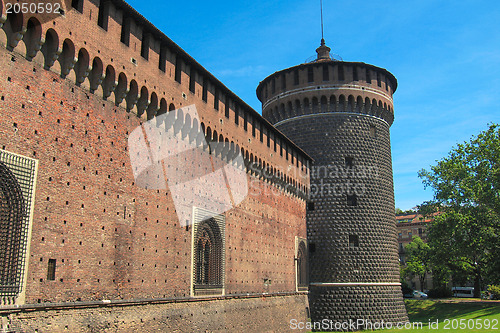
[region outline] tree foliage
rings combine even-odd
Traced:
[[[435,199],[439,202],[455,207],[475,207],[480,206],[491,211],[500,217],[500,124],[491,124],[489,129],[472,138],[469,142],[463,143],[452,149],[448,156],[439,161],[436,165],[431,167],[431,171],[423,170],[419,171],[419,177],[423,178],[424,185],[432,187],[435,191]]]
[[[417,213],[412,209],[407,210],[403,210],[399,208],[398,209],[397,207],[395,211],[396,215],[400,215],[404,214],[409,215]]]
[[[403,271],[404,276],[411,278],[418,277],[420,282],[421,291],[423,291],[425,279],[428,273],[431,269],[431,264],[430,257],[431,259],[430,249],[429,245],[423,242],[421,238],[417,236],[414,236],[412,242],[405,246],[406,258],[406,265]]]
[[[428,202],[418,208],[423,211],[431,211],[436,209],[436,205],[440,205],[440,210],[444,212],[433,221],[429,229],[429,244],[433,252],[433,260],[436,265],[445,265],[452,273],[455,280],[470,278],[474,280],[476,297],[479,295],[481,282],[485,279],[491,283],[498,283],[500,264],[499,248],[500,194],[500,125],[492,124],[488,129],[470,140],[452,149],[448,156],[439,161],[429,170],[421,170],[418,175],[423,179],[424,185],[432,187],[435,193],[435,202]]]

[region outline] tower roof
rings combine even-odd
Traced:
[[[327,46],[326,46],[324,38],[322,38],[321,41],[321,45],[316,49],[317,55],[317,57],[316,61],[332,60],[331,56],[330,55],[331,48],[330,48]]]

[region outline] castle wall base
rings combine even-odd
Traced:
[[[100,302],[101,304],[83,304],[74,303],[73,308],[67,304],[59,307],[53,304],[44,304],[47,306],[28,306],[17,309],[0,309],[0,332],[24,332],[29,333],[36,332],[40,333],[47,332],[55,333],[60,332],[222,332],[290,332],[290,321],[307,322],[308,302],[306,294],[295,294],[286,296],[247,296],[212,299],[187,299],[162,303],[156,299],[155,303],[135,302],[129,301],[121,304]]]
[[[383,328],[376,325],[380,325],[390,323],[395,329],[398,324],[409,322],[408,319],[401,293],[401,289],[400,285],[363,285],[341,286],[320,286],[310,285],[309,300],[311,307],[311,323],[319,322],[323,323],[327,322],[330,327],[323,326],[320,330],[335,331],[347,331]],[[356,323],[356,329],[352,328]]]

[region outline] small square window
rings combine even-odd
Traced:
[[[314,243],[309,243],[309,251],[310,253],[314,253],[316,250],[316,244]]]
[[[376,138],[376,126],[372,125],[370,125],[370,137],[375,138]]]
[[[353,166],[353,160],[355,160],[351,157],[345,157],[345,162],[346,168],[352,168]]]
[[[359,247],[359,239],[358,235],[349,235],[349,246],[350,248]]]
[[[314,203],[315,202],[308,202],[307,205],[307,210],[310,211],[314,211],[315,208]]]
[[[55,280],[56,263],[56,259],[49,259],[48,263],[47,280]]]
[[[347,205],[350,206],[357,206],[357,196],[354,194],[350,195],[347,195]]]

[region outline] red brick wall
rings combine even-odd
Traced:
[[[59,62],[47,70],[42,67],[43,55],[39,52],[32,62],[24,58],[26,48],[22,41],[12,52],[5,49],[5,32],[0,30],[0,120],[0,149],[39,159],[39,165],[26,293],[26,303],[132,298],[189,296],[191,272],[191,230],[181,229],[169,190],[146,190],[135,186],[127,149],[128,134],[146,119],[136,117],[137,108],[127,113],[124,103],[116,107],[113,93],[107,101],[102,99],[102,87],[90,94],[88,78],[79,88],[74,83],[74,71],[65,79],[61,78]],[[252,192],[238,207],[226,213],[226,293],[295,291],[295,236],[306,238],[304,200],[282,190],[275,185],[248,175]],[[267,137],[261,144],[258,131],[254,139],[250,123],[247,131],[243,130],[243,119],[237,127],[233,118],[225,119],[222,101],[218,113],[213,107],[213,95],[209,93],[208,103],[201,101],[201,85],[197,85],[195,94],[189,93],[187,76],[184,72],[181,85],[173,80],[173,63],[167,62],[166,74],[158,69],[155,49],[150,50],[149,62],[140,57],[140,43],[131,36],[130,48],[120,43],[120,24],[110,17],[108,32],[97,26],[97,9],[91,2],[85,1],[83,14],[68,9],[64,17],[42,23],[43,36],[50,26],[58,32],[60,48],[67,37],[76,45],[76,57],[80,48],[85,48],[90,56],[90,66],[94,57],[100,57],[105,67],[111,63],[117,74],[121,71],[142,86],[177,107],[195,104],[202,122],[276,168],[280,169],[305,188],[308,184],[308,174],[301,178],[292,163],[267,147]],[[57,259],[56,281],[47,281],[47,264],[49,259]],[[272,280],[270,285],[264,286],[264,278]],[[137,66],[130,62],[131,57],[137,59]]]

